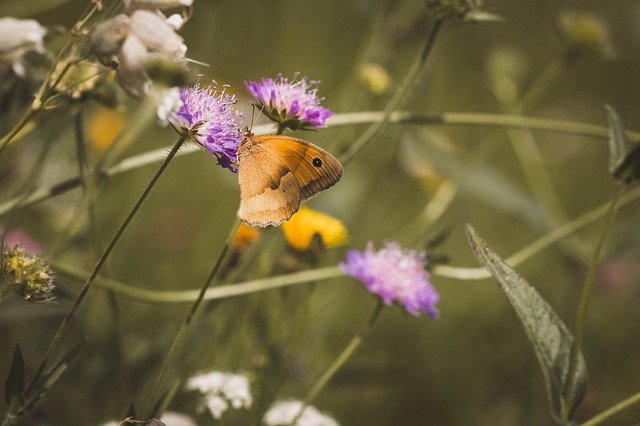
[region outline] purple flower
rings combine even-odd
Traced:
[[[379,296],[385,305],[390,305],[395,302],[399,304],[410,314],[416,316],[423,312],[435,320],[439,314],[435,306],[439,299],[439,296],[432,284],[428,280],[428,274],[425,269],[426,263],[426,254],[417,251],[404,249],[398,244],[394,242],[387,242],[384,247],[376,253],[371,242],[369,242],[365,251],[361,252],[354,250],[347,251],[347,262],[341,262],[339,266],[341,270],[350,276],[362,282],[368,291]]]
[[[245,82],[245,87],[254,98],[265,108],[263,112],[273,121],[282,126],[293,129],[326,127],[325,121],[334,115],[332,111],[321,106],[320,102],[324,99],[317,96],[317,87],[320,81],[310,80],[306,77],[297,80],[298,74],[296,74],[291,82],[280,73],[275,79],[265,78],[261,82],[253,81]]]
[[[238,101],[234,96],[225,93],[226,85],[220,92],[214,83],[202,88],[199,83],[192,87],[184,87],[179,89],[179,97],[181,106],[169,114],[168,121],[179,133],[187,133],[196,142],[216,157],[220,166],[227,168],[233,172],[237,172],[235,165],[237,161],[237,150],[244,136],[239,127],[243,114],[233,109],[233,105]]]

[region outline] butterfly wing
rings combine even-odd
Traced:
[[[238,174],[241,196],[240,205],[237,215],[244,222],[252,226],[276,226],[290,218],[299,208],[301,201],[308,199],[318,192],[335,184],[341,177],[343,168],[337,159],[327,152],[312,144],[296,138],[275,135],[273,136],[249,136],[243,141],[238,152]]]

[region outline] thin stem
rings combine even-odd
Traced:
[[[83,286],[71,309],[66,316],[55,334],[33,379],[27,390],[27,395],[31,393],[38,380],[42,374],[50,357],[54,354],[56,349],[65,333],[67,328],[92,286],[99,273],[118,241],[148,195],[151,191],[155,184],[185,141],[187,137],[181,136],[167,156],[138,199],[127,216],[118,229]]]
[[[86,10],[81,17],[75,24],[62,46],[59,50],[54,61],[49,69],[45,78],[36,93],[34,99],[28,109],[22,116],[10,132],[0,139],[0,154],[10,142],[36,113],[41,110],[45,101],[43,99],[47,90],[50,85],[51,79],[64,53],[68,48],[72,41],[74,33],[79,33],[82,28],[88,21],[101,7],[101,2],[92,2],[93,6],[87,6]],[[55,87],[66,71],[65,69],[58,78],[55,84],[51,85],[51,89],[55,89]]]
[[[215,262],[215,263],[191,308],[181,325],[161,366],[159,373],[156,377],[153,386],[150,387],[151,404],[155,405],[158,395],[161,395],[166,375],[171,367],[176,356],[184,343],[189,327],[197,311],[204,299],[208,288],[215,279],[232,244],[239,226],[240,222],[236,219]]]
[[[304,271],[220,286],[210,288],[205,292],[204,299],[209,301],[241,296],[288,286],[321,281],[339,277],[344,275],[336,266]],[[172,304],[193,303],[199,296],[201,290],[166,291],[148,290],[125,284],[109,278],[97,277],[94,283],[97,287],[110,290],[120,296],[128,299],[145,303],[166,304]],[[51,264],[58,274],[74,280],[83,282],[89,277],[87,273],[75,267],[59,262]]]
[[[564,396],[565,405],[563,408],[563,416],[565,420],[568,420],[572,410],[571,403],[575,389],[575,385],[574,380],[577,368],[578,359],[586,325],[586,319],[589,308],[593,286],[606,239],[614,218],[616,210],[620,203],[621,197],[626,187],[624,184],[617,184],[613,192],[601,231],[599,236],[590,261],[578,312],[576,324],[576,332],[571,351],[569,368],[567,376],[566,385]]]
[[[308,405],[312,404],[315,399],[335,374],[348,360],[351,356],[359,347],[370,333],[381,313],[384,306],[382,302],[378,300],[374,308],[366,322],[364,323],[359,331],[351,340],[339,355],[310,390],[304,400],[301,409],[290,424],[295,424]]]
[[[581,426],[594,426],[599,424],[616,414],[623,410],[628,408],[635,404],[640,402],[640,391],[630,397],[616,404],[608,409],[582,424]]]
[[[529,259],[549,246],[583,227],[592,223],[598,219],[606,215],[610,207],[610,203],[606,203],[598,207],[589,211],[567,223],[555,229],[507,258],[507,262],[514,267]],[[438,276],[464,280],[480,279],[489,278],[490,274],[483,268],[470,268],[454,267],[446,265],[438,265],[433,268],[432,273]],[[640,186],[621,197],[619,207],[626,205],[640,198]]]
[[[405,111],[393,112],[389,119],[389,124],[444,125],[455,126],[504,127],[527,128],[534,130],[547,131],[585,136],[599,139],[608,137],[608,131],[607,127],[572,121],[538,118],[523,117],[518,115],[473,113],[442,113],[428,114]],[[62,194],[81,185],[80,176],[75,176],[51,186],[37,189],[26,197],[22,195],[11,199],[0,204],[0,216],[6,214],[15,204],[24,201],[23,207],[27,207]],[[111,167],[101,168],[93,172],[102,177],[112,177],[156,163],[164,158],[167,148],[161,148],[126,158]],[[372,123],[380,121],[383,116],[383,112],[361,112],[357,113],[339,114],[332,118],[329,124],[332,127]],[[203,151],[198,147],[194,145],[186,147],[178,153],[177,157],[192,154]],[[259,135],[268,133],[273,130],[271,125],[254,127],[254,133]],[[640,132],[628,131],[627,136],[633,140],[640,140]]]
[[[409,70],[405,78],[387,105],[380,120],[373,123],[349,148],[341,157],[341,161],[346,164],[368,143],[372,140],[385,125],[389,123],[392,114],[397,108],[415,81],[426,62],[434,44],[436,38],[443,23],[443,19],[437,19],[433,27],[427,35],[425,43],[418,56],[415,62]]]
[[[7,147],[9,143],[20,131],[26,125],[36,112],[33,108],[29,108],[22,116],[12,129],[0,140],[0,154]]]

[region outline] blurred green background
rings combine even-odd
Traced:
[[[455,280],[431,275],[441,296],[439,320],[409,317],[395,307],[386,310],[367,341],[313,404],[345,425],[551,425],[543,379],[534,354],[513,311],[492,280]],[[479,24],[445,23],[426,67],[401,108],[418,112],[454,111],[499,113],[511,110],[522,94],[546,78],[538,98],[523,114],[606,125],[604,103],[616,108],[630,130],[639,129],[640,5],[637,1],[487,0],[484,10],[502,16],[505,21]],[[420,248],[437,232],[448,231],[446,241],[434,250],[453,266],[478,267],[465,239],[464,224],[470,222],[495,250],[507,256],[543,235],[563,219],[550,220],[531,189],[504,127],[389,125],[347,167],[340,184],[307,203],[342,220],[351,234],[347,246],[327,251],[318,264],[334,266],[349,248],[363,249],[367,241],[397,240]],[[230,85],[244,111],[250,111],[242,82],[294,71],[322,81],[319,93],[336,113],[382,110],[414,60],[433,19],[420,1],[195,0],[193,17],[182,30],[190,58],[210,64],[209,68],[191,65],[192,73]],[[302,397],[363,323],[376,301],[355,282],[346,278],[224,301],[203,313],[174,374],[188,375],[203,369],[247,372],[253,377],[256,402],[251,413],[231,413],[225,424],[248,424],[274,398]],[[189,305],[157,305],[135,302],[94,289],[64,342],[65,348],[88,336],[85,348],[53,389],[19,424],[90,425],[124,417],[131,401],[140,405]],[[199,153],[175,160],[112,254],[104,275],[141,288],[163,290],[200,288],[233,222],[238,203],[236,176],[216,167],[209,154]],[[590,311],[584,351],[589,371],[589,389],[578,416],[584,420],[638,390],[640,340],[638,202],[621,209],[611,232]],[[607,171],[607,140],[552,132],[513,133],[514,144],[533,134],[568,220],[608,201],[613,182]],[[53,145],[37,185],[46,185],[77,174],[72,119],[65,110],[42,113],[36,129],[0,158],[0,193],[6,201],[24,181],[44,143]],[[517,267],[573,329],[588,256],[598,233],[593,224]],[[33,236],[56,259],[90,271],[97,257],[84,215],[73,216],[82,191],[77,190],[13,214],[10,223]],[[34,305],[9,297],[0,305],[0,382],[4,384],[15,342],[22,346],[29,374],[33,373],[80,285],[59,277],[60,302],[52,306]],[[148,167],[113,178],[100,188],[95,201],[101,245],[106,243],[155,170]],[[30,17],[51,28],[72,26],[87,1],[1,0],[0,16]],[[558,22],[569,12],[584,12],[601,21],[608,31],[607,48],[594,53],[573,52]],[[283,273],[285,260],[292,256],[277,229],[245,279]],[[297,135],[339,153],[367,127],[359,124]],[[436,222],[408,228],[443,184],[461,184],[453,202]],[[150,125],[123,155],[130,155],[170,145],[176,138],[172,130]],[[372,94],[357,73],[363,63],[378,63],[392,79],[386,93]],[[195,414],[194,395],[179,392],[170,409]],[[609,424],[633,424],[640,421],[637,407],[617,417]],[[137,104],[130,100],[119,106],[126,121]],[[88,127],[99,106],[86,102]],[[71,222],[78,227],[70,239],[61,240]],[[214,424],[204,414],[198,424]]]

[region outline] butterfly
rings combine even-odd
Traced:
[[[309,142],[293,137],[278,135],[255,136],[248,131],[238,150],[238,175],[240,191],[240,205],[236,215],[241,221],[251,226],[276,226],[289,219],[299,208],[302,201],[310,198],[320,191],[333,186],[341,177],[344,168],[339,161],[328,152]]]

